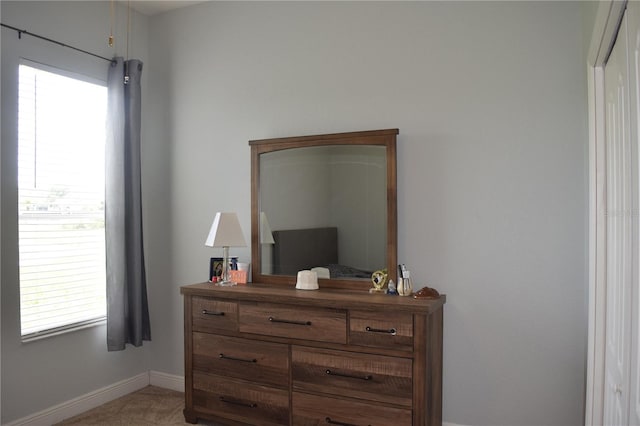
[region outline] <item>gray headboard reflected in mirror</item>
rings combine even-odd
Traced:
[[[366,289],[371,287],[371,272],[387,267],[391,279],[396,280],[397,255],[396,172],[396,129],[257,140],[250,141],[252,169],[252,255],[253,283],[295,285],[297,271],[318,267],[321,288]]]

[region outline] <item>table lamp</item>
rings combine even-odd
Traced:
[[[262,267],[262,274],[272,274],[272,251],[269,245],[275,244],[271,228],[266,216],[265,212],[260,212],[260,235]]]
[[[246,244],[238,218],[236,213],[227,213],[217,212],[215,217],[205,244],[206,246],[223,248],[223,267],[221,280],[215,284],[222,286],[233,286],[237,284],[229,279],[229,247],[245,247]]]
[[[273,244],[275,243],[270,225],[267,219],[265,212],[261,212],[260,217],[261,221],[260,232],[260,240],[261,244]]]

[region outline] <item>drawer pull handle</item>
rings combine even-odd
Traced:
[[[219,356],[220,359],[224,359],[228,360],[244,362],[251,363],[257,363],[257,359],[245,359],[227,356],[222,353],[220,353]]]
[[[331,369],[326,369],[325,374],[330,375],[341,377],[350,378],[368,381],[373,379],[372,375],[360,376],[341,373],[333,371],[329,370]]]
[[[237,400],[232,399],[228,399],[223,396],[220,396],[219,399],[222,402],[230,404],[237,405],[249,408],[256,408],[257,404],[253,403],[249,403]]]
[[[223,316],[226,314],[223,312],[209,311],[205,309],[203,309],[202,312],[203,315],[219,316]]]
[[[341,422],[333,420],[329,417],[326,417],[325,420],[326,423],[335,425],[344,426],[359,426],[354,424]],[[371,426],[370,424],[369,426]]]
[[[382,333],[386,333],[391,335],[394,336],[397,334],[397,330],[394,328],[388,329],[378,329],[367,326],[365,329],[367,332]]]
[[[267,319],[271,322],[280,323],[284,323],[297,325],[310,326],[312,325],[311,321],[299,321],[282,319],[278,319],[273,317],[270,317]]]

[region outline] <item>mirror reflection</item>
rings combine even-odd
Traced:
[[[260,245],[261,270],[264,275],[295,275],[299,270],[316,268],[319,278],[370,280],[372,272],[387,267],[387,162],[386,147],[379,145],[326,145],[288,149],[262,153],[259,157],[260,175],[259,179]]]

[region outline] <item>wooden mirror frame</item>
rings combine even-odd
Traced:
[[[386,255],[388,278],[397,283],[397,214],[396,137],[399,132],[398,128],[379,130],[279,138],[272,139],[252,140],[248,142],[251,148],[251,235],[252,283],[263,284],[295,286],[297,276],[273,275],[263,275],[261,269],[262,265],[260,237],[260,154],[295,148],[336,145],[373,145],[386,147],[387,189],[387,216]],[[372,281],[361,279],[318,279],[320,288],[330,288],[348,290],[367,290],[372,287]]]

